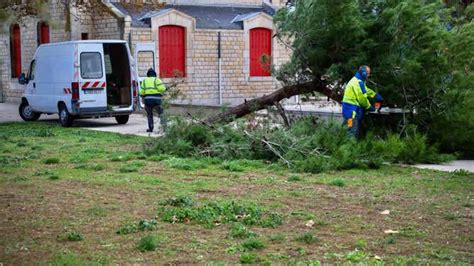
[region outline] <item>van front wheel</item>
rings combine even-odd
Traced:
[[[129,115],[123,115],[119,116],[115,116],[115,118],[118,124],[125,124],[127,123],[129,119]]]
[[[34,112],[31,107],[27,102],[23,102],[20,104],[19,111],[20,117],[25,121],[34,121],[38,120],[41,114],[41,113]]]
[[[73,118],[68,111],[66,106],[63,104],[62,103],[59,107],[59,120],[60,124],[64,127],[68,127],[72,126],[73,120]]]

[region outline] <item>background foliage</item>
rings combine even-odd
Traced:
[[[474,148],[474,140],[468,136],[474,136],[474,104],[473,99],[474,75],[472,71],[474,67],[474,38],[473,5],[468,1],[448,3],[430,0],[342,0],[338,1],[324,0],[297,1],[291,8],[279,10],[276,18],[280,38],[292,41],[293,56],[291,62],[280,70],[279,77],[286,82],[293,82],[298,79],[326,79],[338,90],[344,90],[344,83],[351,79],[358,65],[367,64],[372,66],[373,77],[368,85],[381,93],[390,105],[403,107],[413,111],[416,115],[409,117],[409,122],[416,124],[423,132],[427,132],[433,142],[441,142],[443,150],[459,150],[472,155]]]

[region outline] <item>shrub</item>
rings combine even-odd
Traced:
[[[244,251],[260,250],[261,249],[265,248],[266,245],[265,244],[261,239],[255,238],[251,238],[246,240],[241,244],[241,245]]]
[[[138,243],[137,248],[140,252],[153,251],[157,249],[158,243],[157,239],[153,236],[151,235],[147,235],[149,236],[142,237]]]

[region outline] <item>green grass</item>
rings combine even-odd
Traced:
[[[137,248],[140,252],[153,251],[157,249],[159,243],[156,237],[152,235],[147,235],[149,236],[142,237],[138,243]]]
[[[474,186],[474,175],[464,171],[449,173],[405,167],[383,165],[378,169],[357,169],[315,173],[303,173],[264,161],[218,159],[210,157],[183,158],[166,154],[152,155],[144,152],[148,138],[62,127],[44,122],[0,124],[0,166],[1,200],[5,205],[1,215],[10,218],[2,223],[0,258],[7,265],[27,264],[54,265],[152,264],[158,261],[163,264],[251,264],[302,265],[339,264],[413,265],[420,264],[473,264],[474,258],[469,249],[473,240],[470,216]],[[319,171],[325,165],[307,165],[308,169]],[[398,230],[400,234],[384,235],[384,229]],[[389,208],[391,215],[383,216],[378,213]],[[311,228],[306,225],[310,219],[315,223]]]

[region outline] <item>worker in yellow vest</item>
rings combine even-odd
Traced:
[[[342,113],[344,121],[350,135],[358,139],[361,123],[365,111],[375,111],[375,110],[370,101],[382,102],[383,100],[382,96],[366,86],[366,80],[370,77],[371,71],[370,67],[364,65],[359,67],[359,69],[354,76],[348,83],[345,88],[342,104]]]
[[[165,117],[163,113],[162,102],[162,96],[166,91],[166,87],[159,78],[158,79],[156,73],[151,67],[147,72],[147,78],[142,81],[141,84],[139,93],[141,97],[143,97],[145,105],[145,109],[147,114],[148,123],[148,127],[147,132],[153,132],[154,127],[153,116],[153,110],[156,109],[159,115],[161,125],[164,132],[166,129],[166,122]]]

